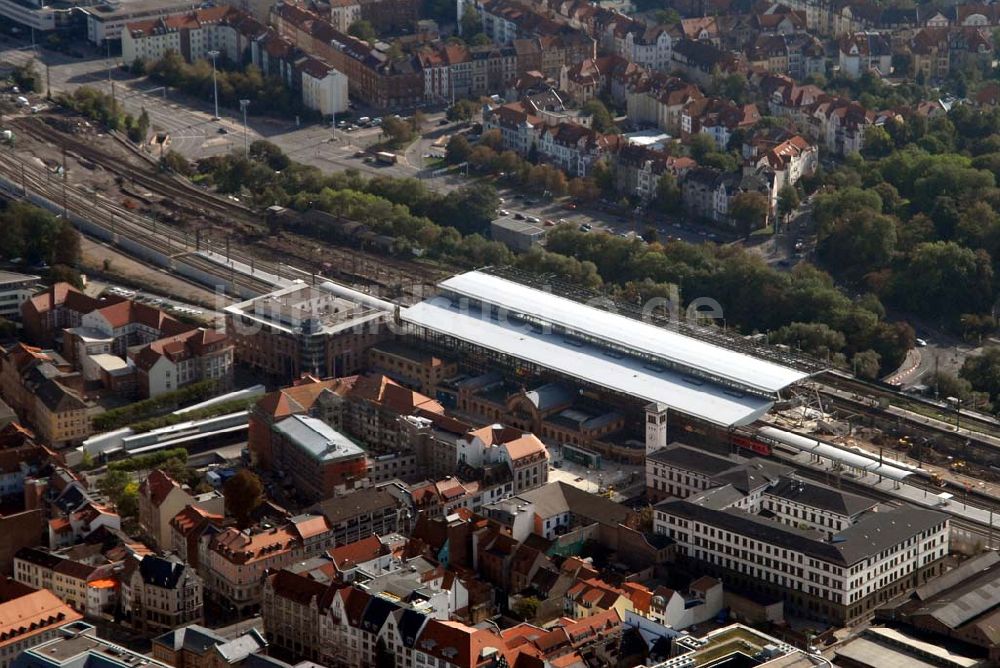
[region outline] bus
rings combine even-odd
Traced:
[[[379,152],[374,155],[378,163],[390,165],[397,163],[398,159],[397,155],[393,153],[387,152]]]

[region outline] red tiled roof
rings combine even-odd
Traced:
[[[382,542],[376,534],[366,538],[330,549],[328,553],[338,570],[344,570],[360,563],[366,562],[388,553],[388,549]]]

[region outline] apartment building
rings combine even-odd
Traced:
[[[46,589],[37,589],[4,577],[0,579],[0,668],[9,668],[21,654],[35,646],[43,644],[59,636],[61,627],[82,620],[82,615]]]
[[[468,433],[465,439],[459,441],[457,450],[458,464],[478,469],[491,464],[502,463],[509,468],[515,494],[544,485],[548,482],[549,455],[545,445],[533,434],[495,424]]]
[[[240,32],[238,25],[246,19],[246,15],[233,7],[223,5],[129,23],[121,33],[123,62],[130,63],[137,59],[152,63],[162,59],[168,51],[174,51],[189,63],[210,59],[209,51],[218,51],[223,58],[234,63],[240,63],[250,42]]]
[[[193,568],[174,555],[161,556],[147,555],[141,558],[133,556],[127,559],[121,575],[122,588],[121,595],[121,606],[130,623],[144,633],[173,628],[190,623],[199,623],[204,617],[203,607],[204,601],[202,580]]]
[[[234,527],[206,531],[201,540],[199,563],[205,578],[205,592],[219,603],[239,614],[260,606],[265,571],[283,568],[297,561],[317,556],[336,544],[337,538],[344,536],[335,522],[329,520],[325,513],[316,513],[294,517],[277,527],[267,522],[241,531]],[[350,518],[352,528],[357,527],[360,519],[356,515]],[[343,510],[349,514],[350,503],[342,503]]]
[[[369,487],[357,490],[345,496],[325,500],[315,505],[312,511],[322,515],[331,527],[333,545],[337,546],[356,542],[373,534],[384,535],[409,530],[409,522],[411,518],[401,502],[384,487]]]
[[[186,507],[191,506],[210,514],[221,516],[225,513],[224,498],[216,491],[196,495],[160,469],[154,469],[139,486],[139,522],[162,549],[169,549],[171,545],[171,520]],[[186,553],[182,551],[177,554]]]
[[[168,548],[174,553],[182,557],[186,563],[199,572],[200,567],[199,558],[200,554],[199,545],[203,535],[211,528],[213,530],[223,525],[224,515],[210,513],[195,505],[188,505],[172,517],[169,522],[171,539]]]
[[[50,591],[78,612],[88,616],[97,616],[109,612],[117,601],[119,582],[116,571],[118,565],[110,563],[94,565],[39,548],[21,548],[14,556],[14,580],[28,586]]]
[[[327,20],[308,10],[285,2],[272,9],[271,21],[280,35],[309,54],[325,61],[347,77],[351,95],[369,105],[378,108],[406,107],[421,103],[424,99],[424,80],[418,63],[414,58],[391,59],[382,51],[354,37],[339,31]]]

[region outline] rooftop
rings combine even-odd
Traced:
[[[276,430],[305,451],[314,459],[320,462],[333,461],[348,457],[364,456],[364,450],[352,439],[319,419],[305,415],[297,414],[283,419],[274,426]]]
[[[292,285],[252,299],[226,307],[225,312],[289,333],[318,334],[331,334],[383,319],[392,309],[392,305],[362,293],[327,282],[316,287],[298,282]]]
[[[492,304],[512,314],[524,314],[550,326],[620,349],[660,359],[666,365],[708,378],[724,381],[766,394],[774,394],[786,387],[807,377],[804,372],[761,359],[603,309],[587,305],[495,275],[480,271],[471,271],[445,280],[439,285],[445,291],[472,301]]]
[[[0,289],[19,287],[36,283],[40,280],[39,276],[6,271],[0,271]]]
[[[476,309],[460,310],[447,298],[439,297],[404,309],[401,314],[402,320],[408,324],[444,335],[552,370],[586,383],[592,383],[649,402],[659,403],[686,414],[726,427],[749,424],[763,416],[771,408],[773,401],[669,370],[662,366],[553,333],[551,329],[535,328],[512,320],[500,321],[485,316]],[[625,318],[621,331],[631,331],[633,320]]]

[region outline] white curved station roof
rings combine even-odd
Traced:
[[[775,394],[782,389],[807,377],[807,373],[694,338],[632,318],[614,313],[480,271],[472,271],[444,280],[439,286],[446,291],[476,301],[501,307],[514,314],[522,314],[592,339],[602,340],[610,346],[632,350],[637,353],[659,358],[672,365],[690,369],[693,374],[709,376],[768,394]]]
[[[675,410],[724,427],[750,424],[764,415],[772,405],[772,401],[759,396],[747,394],[673,371],[647,364],[643,361],[564,337],[547,329],[534,328],[524,323],[485,316],[477,309],[458,309],[448,298],[438,297],[401,310],[400,316],[403,322],[544,367],[574,378],[648,401],[661,403]],[[627,319],[630,328],[642,324],[632,319]],[[631,338],[629,330],[620,330],[627,334],[626,340]],[[569,302],[583,309],[588,307]]]
[[[900,462],[885,463],[884,459],[882,463],[872,455],[863,454],[820,441],[816,439],[766,426],[758,430],[761,435],[799,450],[809,452],[826,459],[839,461],[845,466],[880,475],[895,481],[901,481],[913,473],[916,468]]]

